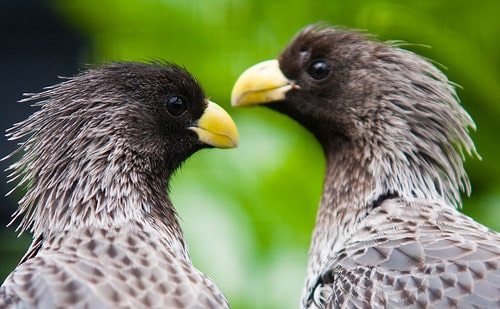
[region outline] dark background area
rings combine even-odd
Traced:
[[[46,1],[2,1],[0,16],[0,89],[2,109],[0,116],[0,131],[5,132],[12,124],[23,120],[37,109],[28,104],[16,103],[22,99],[22,93],[39,92],[45,87],[59,82],[58,76],[71,76],[78,72],[79,56],[84,48],[85,42],[83,36],[79,35],[52,10]],[[1,194],[0,199],[0,224],[3,226],[8,223],[10,215],[17,206],[16,201]],[[17,148],[16,143],[9,141],[5,137],[0,139],[0,157],[4,157]],[[7,192],[13,187],[5,184],[7,172],[3,172],[1,184],[2,193]],[[7,167],[9,162],[1,161],[3,171]]]
[[[37,109],[27,104],[18,103],[23,93],[38,92],[45,87],[59,82],[58,76],[72,76],[78,71],[79,56],[85,48],[85,39],[59,17],[47,1],[37,1],[21,0],[19,1],[2,1],[0,12],[0,95],[1,100],[0,131],[5,132],[12,124],[23,120]],[[6,183],[8,173],[7,168],[13,161],[4,159],[0,164],[1,170],[0,197],[0,275],[3,279],[24,253],[31,237],[27,234],[20,240],[16,240],[15,224],[6,231],[5,226],[10,222],[12,214],[17,207],[17,201],[20,197],[19,193],[5,196],[14,186]],[[17,148],[17,144],[2,137],[0,141],[0,157],[4,158]]]
[[[275,57],[299,29],[308,24],[320,21],[368,31],[382,40],[400,40],[413,43],[404,47],[436,61],[452,81],[460,85],[458,92],[465,107],[476,121],[479,130],[472,134],[483,160],[467,159],[466,163],[473,189],[471,198],[464,197],[464,212],[491,228],[500,230],[500,121],[500,18],[500,1],[481,1],[429,0],[407,3],[395,0],[339,1],[313,0],[302,1],[180,0],[123,0],[5,1],[0,2],[0,131],[4,132],[13,124],[24,119],[36,109],[18,102],[24,93],[37,92],[60,81],[59,76],[72,76],[86,65],[115,60],[146,61],[159,57],[183,65],[198,78],[212,100],[223,106],[234,118],[240,130],[241,144],[237,150],[204,151],[191,158],[179,172],[172,185],[172,193],[195,265],[212,277],[227,295],[234,308],[293,308],[298,306],[306,265],[308,248],[321,189],[324,161],[319,147],[303,129],[288,119],[263,108],[247,109],[231,109],[229,101],[231,87],[241,72],[254,63]],[[7,276],[25,252],[30,241],[29,232],[17,240],[16,225],[5,228],[22,192],[3,197],[14,185],[6,183],[7,172],[2,172],[0,182],[0,282]],[[0,156],[4,157],[18,146],[4,137],[0,141]],[[5,170],[14,160],[0,161],[0,170]]]

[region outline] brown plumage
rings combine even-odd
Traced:
[[[296,36],[276,60],[267,61],[254,66],[241,75],[233,88],[232,101],[235,106],[262,104],[287,115],[306,127],[322,145],[327,163],[325,181],[309,255],[309,263],[302,301],[302,308],[375,307],[500,307],[500,236],[456,210],[461,204],[460,191],[470,192],[470,184],[463,166],[464,155],[476,155],[476,150],[467,130],[475,126],[467,112],[461,107],[453,86],[439,70],[426,60],[393,44],[382,43],[357,32],[327,27],[310,26]]]
[[[210,147],[230,148],[237,145],[238,135],[232,119],[216,104],[207,100],[201,87],[188,72],[172,64],[115,63],[88,71],[23,100],[40,106],[40,110],[8,131],[11,140],[25,139],[19,150],[26,152],[12,167],[11,181],[18,181],[17,188],[28,189],[14,218],[22,218],[20,230],[32,229],[34,240],[26,255],[0,288],[0,308],[229,308],[224,296],[211,280],[193,266],[168,193],[169,179],[183,161],[199,149]]]

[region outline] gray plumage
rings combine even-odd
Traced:
[[[440,71],[428,61],[391,43],[383,43],[353,31],[312,26],[301,31],[276,60],[260,63],[241,75],[236,83],[232,95],[233,105],[240,106],[266,103],[271,108],[290,116],[311,131],[323,147],[327,163],[325,181],[310,250],[307,274],[302,300],[302,308],[332,308],[345,307],[382,308],[419,307],[442,308],[500,307],[500,236],[456,210],[461,204],[460,190],[470,194],[470,185],[462,163],[466,155],[478,155],[467,131],[475,126],[470,116],[460,105],[454,87]]]
[[[182,162],[197,150],[211,146],[232,146],[208,142],[197,134],[198,124],[214,103],[208,102],[201,88],[191,75],[175,65],[167,64],[116,63],[90,70],[37,94],[31,94],[23,102],[34,102],[41,109],[8,131],[10,140],[25,139],[18,152],[25,152],[12,167],[11,181],[17,181],[17,188],[27,189],[14,218],[22,218],[20,231],[31,229],[34,240],[26,255],[0,288],[0,308],[229,308],[225,298],[212,281],[193,266],[167,190],[170,177]],[[225,120],[234,125],[228,115]]]

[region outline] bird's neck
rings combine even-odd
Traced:
[[[316,219],[316,223],[309,255],[309,273],[311,278],[317,278],[321,269],[325,269],[323,264],[331,261],[335,255],[357,227],[359,221],[367,215],[369,205],[378,198],[379,194],[374,185],[374,180],[369,171],[370,161],[370,153],[346,143],[336,143],[334,149],[324,148],[327,162],[322,196]]]
[[[111,149],[97,149],[93,151],[83,152],[80,157],[67,156],[59,161],[56,169],[40,170],[35,178],[31,187],[20,204],[19,214],[24,216],[25,226],[29,226],[32,219],[32,229],[35,238],[69,230],[74,230],[91,227],[101,229],[113,229],[128,225],[137,223],[150,226],[159,232],[168,231],[165,235],[179,242],[179,247],[185,247],[174,209],[169,199],[167,191],[169,174],[166,170],[152,165],[152,163],[138,157],[134,152],[117,148]]]
[[[411,151],[399,146],[399,149],[386,148],[380,143],[374,142],[370,143],[356,144],[342,138],[332,141],[322,141],[323,148],[326,156],[326,170],[322,197],[317,215],[315,228],[309,254],[308,277],[306,284],[306,289],[321,275],[321,271],[328,268],[339,252],[344,245],[358,229],[363,220],[371,211],[375,207],[385,199],[396,196],[409,203],[416,200],[428,199],[450,208],[456,207],[447,197],[447,192],[439,186],[446,183],[446,179],[437,172],[439,168],[432,165],[419,165],[418,162],[428,162],[423,158],[419,157],[418,151]],[[453,188],[453,182],[447,185]]]

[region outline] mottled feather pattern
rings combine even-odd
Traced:
[[[190,260],[171,249],[171,245],[162,234],[145,226],[131,224],[126,227],[109,230],[90,228],[78,231],[69,231],[57,233],[46,240],[37,255],[24,263],[10,275],[0,292],[7,296],[7,304],[12,296],[13,308],[173,308],[222,308],[228,306],[223,296],[209,279],[193,267]]]
[[[410,205],[399,199],[387,200],[369,214],[356,228],[356,232],[330,262],[329,270],[322,275],[317,282],[308,304],[310,308],[340,307],[385,308],[399,308],[408,306],[418,308],[495,308],[500,306],[500,235],[488,229],[453,209],[449,209],[437,204],[430,205],[425,201],[416,201]]]

